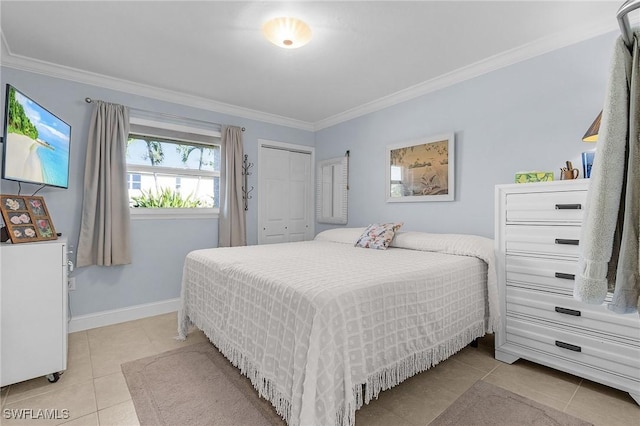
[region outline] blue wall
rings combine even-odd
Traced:
[[[250,159],[257,160],[258,138],[316,147],[316,161],[342,156],[347,148],[351,152],[348,226],[360,226],[379,221],[403,221],[405,230],[478,234],[493,237],[494,205],[494,185],[513,181],[515,171],[548,170],[557,173],[568,159],[579,167],[581,152],[595,147],[579,140],[602,107],[613,44],[618,33],[611,33],[504,68],[397,105],[313,133],[165,102],[112,90],[3,67],[0,82],[12,84],[41,103],[72,126],[70,186],[68,190],[46,188],[38,193],[46,199],[56,230],[66,235],[71,245],[76,246],[80,224],[84,167],[91,106],[83,102],[86,97],[124,104],[135,108],[213,122],[245,127],[244,148]],[[217,220],[190,219],[186,220],[132,220],[133,263],[127,266],[82,268],[76,271],[77,289],[70,297],[73,317],[179,297],[182,268],[185,255],[191,250],[217,246]],[[454,202],[386,203],[384,193],[386,146],[448,132],[456,132],[456,193]],[[247,219],[248,243],[257,243],[257,195],[250,201]],[[1,181],[1,193],[17,193],[17,183]],[[39,187],[23,184],[23,192],[30,194]],[[249,185],[257,186],[257,170],[249,179]],[[318,224],[316,232],[335,226]]]
[[[559,170],[568,159],[581,170],[580,152],[594,149],[596,145],[582,142],[581,138],[603,106],[610,59],[617,33],[611,33],[530,59],[356,119],[316,132],[316,157],[318,161],[343,155],[346,149],[350,149],[349,228],[379,221],[397,221],[406,223],[402,229],[450,233],[470,233],[494,238],[494,188],[496,184],[513,183],[515,172],[531,170],[553,171],[559,180]],[[386,146],[455,131],[455,202],[387,203],[385,197]],[[316,225],[317,233],[334,225]]]
[[[70,246],[77,247],[82,207],[84,169],[87,139],[92,107],[83,100],[87,97],[118,103],[142,110],[169,114],[216,123],[246,127],[243,134],[244,150],[251,160],[257,159],[258,138],[312,146],[314,142],[313,132],[260,122],[152,99],[112,90],[9,68],[2,66],[0,80],[4,94],[4,84],[9,83],[34,99],[72,126],[69,190],[45,187],[38,194],[44,196],[56,230],[68,238]],[[217,246],[217,219],[160,220],[134,219],[131,224],[132,264],[124,266],[79,268],[75,272],[77,290],[70,293],[70,308],[73,316],[83,315],[161,301],[179,297],[182,271],[185,256],[190,250]],[[247,216],[248,244],[257,244],[257,196],[250,200]],[[1,193],[18,193],[18,183],[1,180]],[[30,195],[40,187],[36,185],[22,184],[22,193]],[[255,170],[249,178],[249,185],[257,186]],[[2,107],[4,112],[4,95]]]

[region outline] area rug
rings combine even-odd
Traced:
[[[285,422],[280,418],[269,402],[259,397],[248,379],[243,376],[212,344],[205,342],[170,351],[146,358],[122,364],[122,370],[129,388],[140,424],[157,426],[162,425],[217,425],[221,426],[240,425],[284,426]]]
[[[555,426],[586,426],[591,424],[568,414],[521,396],[499,387],[483,381],[478,381],[433,421],[428,426],[491,425],[503,425],[507,426],[518,425]]]
[[[233,426],[237,425],[268,426],[286,426],[269,402],[259,397],[249,380],[245,377],[208,341],[122,364],[122,368],[141,425],[182,425]],[[433,421],[428,426],[492,425],[585,426],[592,424],[483,381],[478,381]]]

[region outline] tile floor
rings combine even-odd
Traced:
[[[70,334],[68,369],[57,383],[51,384],[43,377],[5,387],[1,392],[2,415],[0,421],[1,425],[24,424],[44,425],[63,424],[70,426],[126,426],[139,424],[121,368],[121,363],[206,340],[202,332],[194,330],[185,342],[175,341],[177,314],[173,313]],[[480,340],[479,348],[468,347],[434,368],[413,377],[393,389],[383,392],[378,399],[357,412],[356,421],[357,426],[427,425],[477,380],[484,380],[598,425],[609,426],[640,426],[640,409],[627,394],[583,379],[522,360],[510,365],[496,361],[493,357],[493,335]],[[6,410],[23,408],[68,410],[69,419],[55,421],[41,420],[21,421],[5,418]]]

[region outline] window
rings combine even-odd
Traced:
[[[128,189],[131,190],[140,190],[141,188],[141,176],[140,174],[132,173],[128,173],[127,177]]]
[[[219,137],[180,130],[133,124],[132,120],[127,146],[126,156],[128,177],[129,200],[133,215],[145,214],[153,217],[179,215],[213,215],[217,213],[220,202],[220,172],[221,150]]]

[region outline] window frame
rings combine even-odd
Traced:
[[[130,216],[132,220],[197,219],[217,219],[219,215],[219,208],[158,208],[130,207]],[[170,139],[177,142],[191,143],[195,145],[207,145],[219,147],[222,156],[223,149],[220,130],[203,128],[170,122],[161,122],[142,118],[130,117],[131,124],[171,131],[183,132],[206,136],[219,139],[219,143],[208,143],[200,141],[185,140],[184,138]],[[159,167],[130,164],[126,162],[126,174],[140,172],[145,173],[176,174],[177,169],[169,167]],[[222,164],[221,170],[217,172],[187,170],[179,170],[181,175],[194,176],[219,177],[222,181]],[[153,135],[147,132],[140,132],[130,131],[128,135],[135,135],[160,138],[167,140],[166,136]],[[224,190],[221,186],[220,193]]]

